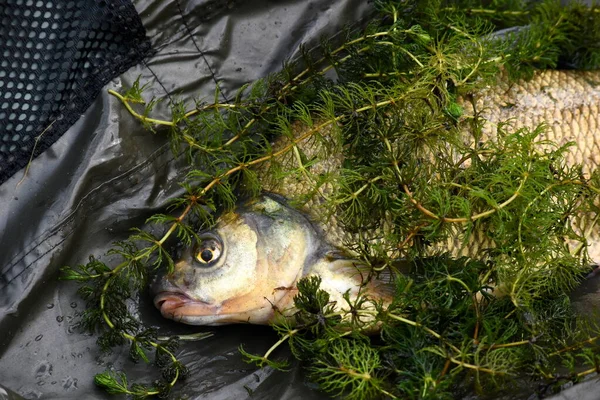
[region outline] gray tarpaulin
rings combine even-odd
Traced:
[[[133,381],[150,383],[156,370],[142,363],[135,364],[128,360],[128,347],[117,348],[109,355],[99,353],[95,336],[80,333],[76,325],[85,303],[76,295],[77,284],[57,281],[59,267],[87,262],[90,253],[106,260],[104,255],[113,241],[126,238],[130,228],[142,226],[145,219],[162,208],[167,200],[179,192],[178,180],[185,172],[185,162],[173,158],[165,135],[149,133],[105,90],[129,87],[139,75],[142,83],[150,82],[146,98],[182,99],[193,105],[192,99],[204,97],[211,102],[218,84],[222,92],[220,102],[229,100],[240,86],[278,70],[284,61],[298,55],[300,44],[316,45],[320,36],[332,36],[344,25],[358,22],[366,16],[370,6],[365,1],[347,0],[228,1],[224,0],[139,0],[135,4],[155,53],[108,84],[85,114],[52,146],[33,162],[24,180],[22,170],[0,186],[0,398],[102,399],[110,396],[93,385],[93,375],[109,368],[124,370]],[[230,326],[210,329],[184,326],[162,319],[145,292],[135,302],[139,307],[139,316],[146,324],[159,327],[163,335],[213,330],[214,336],[203,341],[183,343],[176,354],[190,369],[189,377],[173,391],[174,397],[183,396],[193,399],[234,399],[257,399],[318,399],[327,397],[306,382],[298,368],[284,374],[267,368],[259,370],[243,362],[237,349],[241,342],[249,352],[261,353],[269,348],[276,337],[268,327]],[[562,399],[600,399],[597,382],[593,380],[560,395]],[[586,291],[579,296],[587,304],[596,301],[599,283],[598,279],[587,283]],[[170,118],[165,101],[155,110],[157,117]]]
[[[332,36],[343,26],[361,20],[369,10],[369,4],[356,0],[219,1],[181,0],[175,1],[143,0],[134,2],[155,53],[108,84],[84,115],[53,145],[34,161],[21,185],[22,170],[0,186],[0,399],[6,397],[4,387],[26,398],[83,399],[106,398],[110,396],[93,385],[93,375],[109,368],[124,370],[133,381],[150,383],[156,377],[148,375],[156,370],[142,363],[136,365],[128,360],[128,348],[117,349],[110,355],[101,354],[95,342],[97,337],[83,334],[75,327],[85,303],[75,294],[77,284],[57,281],[60,266],[85,263],[91,253],[102,258],[113,241],[126,238],[131,227],[141,226],[146,218],[161,209],[167,199],[178,193],[178,180],[185,172],[185,162],[173,159],[164,135],[147,132],[106,89],[129,87],[139,75],[142,83],[150,82],[146,98],[183,99],[193,108],[193,99],[200,97],[212,101],[217,84],[222,92],[220,102],[229,100],[240,86],[280,69],[283,62],[298,55],[300,44],[316,45],[321,35]],[[321,394],[307,385],[297,371],[285,374],[266,369],[259,370],[243,362],[237,348],[241,342],[251,352],[263,352],[273,343],[274,335],[265,327],[232,326],[212,329],[216,335],[203,341],[183,344],[176,355],[191,369],[188,379],[174,390],[173,395],[186,395],[190,398],[228,399],[257,398],[322,398]],[[161,318],[145,292],[138,299],[141,319],[147,324],[161,327],[161,334],[198,332],[207,329],[179,325]],[[170,118],[165,102],[155,110],[158,117]]]

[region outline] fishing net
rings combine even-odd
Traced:
[[[37,156],[51,145],[80,117],[107,82],[141,60],[150,48],[150,43],[145,34],[145,30],[132,4],[128,1],[84,0],[73,1],[33,0],[6,0],[0,7],[0,47],[2,54],[0,65],[0,184],[26,165],[32,156]]]

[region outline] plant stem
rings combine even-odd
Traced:
[[[436,379],[436,384],[438,384],[440,383],[442,378],[446,375],[449,370],[450,364],[451,366],[451,361],[450,359],[446,359],[446,361],[442,370],[437,380]]]
[[[403,189],[406,194],[413,205],[428,217],[448,223],[462,223],[473,222],[477,220],[488,216],[507,206],[515,200],[519,195],[528,177],[527,173],[515,192],[511,197],[493,209],[482,212],[467,218],[455,218],[441,217],[430,211],[421,205],[414,197],[407,185],[403,183]]]
[[[160,120],[146,117],[138,113],[133,109],[129,103],[128,99],[123,96],[119,93],[109,88],[108,93],[118,98],[122,103],[131,115],[140,120],[144,122],[152,123],[157,125],[174,126],[176,124],[172,121]]]
[[[488,9],[464,9],[459,10],[458,8],[454,7],[446,7],[440,10],[442,12],[454,11],[458,11],[463,12],[467,14],[495,14],[513,16],[524,16],[529,14],[529,11],[523,11],[503,10],[505,11],[500,10]]]
[[[384,178],[383,176],[377,176],[377,177],[367,180],[369,181],[357,190],[349,195],[345,198],[337,201],[340,205],[346,202],[354,200],[365,190],[372,184]]]
[[[437,339],[447,344],[452,350],[458,354],[462,351],[446,340],[443,336],[429,328],[419,323],[394,314],[386,311],[385,316],[390,318],[421,329],[433,336]],[[379,314],[379,312],[374,310],[360,310],[359,312],[361,313],[375,315]]]
[[[597,367],[596,367],[578,373],[577,372],[576,377],[584,377],[584,376],[599,372],[599,368]]]
[[[379,388],[379,391],[383,394],[387,396],[392,399],[398,399],[398,397],[387,391],[383,389]]]
[[[561,349],[549,354],[550,357],[555,356],[565,352],[571,351],[582,347],[586,345],[587,344],[592,344],[598,340],[600,339],[600,336],[594,336],[596,337],[589,338],[586,340],[579,342],[567,347]]]
[[[183,220],[191,210],[192,207],[194,203],[190,202],[183,211],[178,218],[176,222],[172,223],[170,227],[160,240],[157,242],[159,246],[163,246],[162,245],[170,236],[175,230],[178,225],[179,222],[180,224]]]
[[[282,344],[286,341],[292,336],[298,332],[299,332],[299,329],[293,329],[279,339],[276,343],[271,346],[263,356],[262,358],[266,361],[273,351],[274,351]]]
[[[488,373],[492,375],[505,375],[506,373],[501,371],[497,371],[487,368],[482,367],[464,362],[451,357],[451,358],[448,359],[459,366],[475,370],[479,372],[483,372]]]
[[[375,38],[389,35],[389,32],[379,32],[361,37],[354,40],[348,42],[329,53],[330,56],[333,56],[347,49],[351,46],[371,38]],[[299,80],[305,75],[312,71],[310,68],[307,68],[302,71],[281,89],[282,91],[286,90],[295,83]],[[326,57],[323,57],[314,62],[315,65],[320,64],[326,61]],[[329,66],[323,70],[315,74],[322,75],[330,69],[334,67]],[[338,60],[338,64],[342,62],[348,58],[342,58],[344,59]],[[309,82],[312,78],[312,76],[306,80],[303,82]],[[293,86],[296,87],[297,85]]]
[[[505,348],[514,347],[530,344],[531,344],[531,340],[524,340],[522,341],[515,342],[503,344],[495,344],[491,346],[488,347],[489,350],[493,350],[501,348]]]

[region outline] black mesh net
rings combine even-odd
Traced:
[[[31,158],[41,153],[57,140],[82,114],[107,82],[141,60],[151,48],[144,29],[133,5],[128,0],[0,0],[0,184],[26,165]]]

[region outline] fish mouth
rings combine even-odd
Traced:
[[[176,292],[166,291],[164,292],[159,292],[154,298],[154,304],[160,311],[163,317],[175,320],[184,320],[189,316],[201,316],[214,314],[216,310],[215,306],[203,301],[193,299],[181,292]]]
[[[267,305],[257,305],[253,307],[246,307],[245,303],[241,304],[233,303],[233,307],[218,303],[215,304],[204,301],[191,298],[184,293],[173,291],[163,291],[156,294],[154,298],[154,304],[160,311],[163,317],[174,321],[191,325],[215,326],[236,323],[269,324],[274,314],[273,308],[267,302]]]

